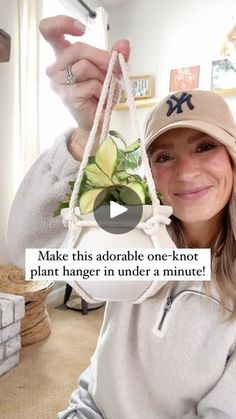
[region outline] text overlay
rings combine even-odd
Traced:
[[[211,278],[211,256],[210,249],[149,249],[145,248],[135,249],[122,249],[118,248],[109,250],[105,249],[63,249],[26,249],[26,280],[42,280],[65,281],[78,280],[76,281],[103,280],[110,280],[114,281],[127,280],[149,280],[163,281],[163,279],[173,281],[191,281],[198,280],[209,281]]]

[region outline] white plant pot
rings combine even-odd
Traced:
[[[106,280],[90,280],[88,281],[68,281],[73,288],[86,300],[90,302],[101,301],[123,301],[136,302],[146,293],[149,297],[150,286],[153,290],[152,294],[157,292],[166,281],[155,281],[156,286],[153,287],[153,281],[149,280],[144,281],[128,280],[112,281]],[[84,249],[100,248],[103,249],[128,248],[153,248],[153,243],[150,236],[140,229],[136,228],[127,233],[119,234],[112,234],[99,227],[83,227],[80,235],[73,231],[68,231],[64,241],[61,245],[61,249],[70,247]],[[176,248],[167,231],[165,224],[159,223],[157,235],[157,242],[155,248]],[[142,223],[152,217],[152,205],[144,205],[143,208]],[[83,220],[95,221],[93,213],[82,216]],[[168,215],[169,207],[160,206],[160,213],[164,215]],[[63,214],[69,210],[63,210]],[[115,229],[117,233],[117,225]],[[129,210],[132,211],[132,206]]]

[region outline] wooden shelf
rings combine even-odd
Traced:
[[[222,96],[236,96],[236,88],[232,88],[228,89],[216,89],[212,91]]]
[[[149,99],[143,99],[135,100],[136,108],[152,107],[153,106],[158,103],[158,99],[156,98],[151,98]],[[119,103],[113,108],[116,110],[123,110],[128,109],[128,103],[126,102],[124,103]]]
[[[151,107],[157,104],[159,100],[160,99],[155,98],[152,98],[148,99],[143,99],[135,100],[136,108],[140,108]],[[231,96],[236,96],[236,88],[232,88],[228,89],[216,89],[212,91],[224,97]],[[128,103],[126,102],[124,103],[118,103],[114,108],[114,109],[119,111],[122,110],[127,110],[128,108]]]

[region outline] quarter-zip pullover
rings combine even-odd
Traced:
[[[104,320],[95,352],[91,359],[91,365],[81,379],[82,386],[71,402],[69,411],[60,417],[66,418],[93,419],[101,417],[108,419],[236,419],[236,321],[223,322],[222,306],[212,283],[210,297],[205,294],[202,282],[178,282],[171,292],[164,283],[162,293],[158,293],[141,304],[123,303],[107,303]],[[63,240],[67,231],[62,225],[60,217],[52,218],[53,211],[69,190],[68,182],[75,179],[79,164],[68,152],[66,143],[70,131],[57,140],[54,146],[39,157],[33,165],[24,179],[15,197],[10,214],[8,229],[8,244],[11,256],[15,263],[24,268],[24,249],[28,247],[59,247]],[[230,314],[230,306],[226,310],[226,315]],[[80,409],[81,402],[84,406]]]

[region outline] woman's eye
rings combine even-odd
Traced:
[[[205,152],[211,150],[216,147],[218,146],[215,143],[211,142],[202,142],[204,143],[200,143],[197,147],[196,152]]]
[[[164,155],[160,155],[156,157],[155,157],[154,161],[156,162],[154,163],[164,163],[173,159],[174,158],[170,155],[168,154],[162,154]]]

